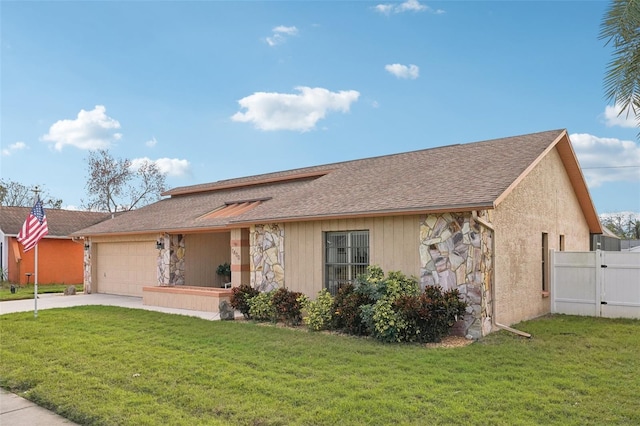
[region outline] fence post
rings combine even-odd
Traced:
[[[601,250],[597,249],[595,253],[595,294],[595,316],[600,318],[601,314],[602,289],[601,282],[601,276],[602,254]]]
[[[551,309],[551,313],[557,313],[556,300],[556,270],[555,266],[556,258],[555,259],[556,253],[554,249],[550,249],[550,266],[549,264],[550,272],[550,287]]]

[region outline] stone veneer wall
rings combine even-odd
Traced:
[[[158,286],[185,285],[185,239],[183,234],[164,234],[157,239],[164,242],[164,248],[158,251],[157,268]]]
[[[157,241],[164,243],[164,247],[158,251],[157,264],[157,280],[159,286],[166,286],[170,285],[170,246],[169,244],[170,238],[168,234],[163,234],[158,237]]]
[[[454,331],[477,338],[491,332],[491,320],[492,250],[492,242],[493,234],[491,230],[483,226],[468,213],[446,214],[428,215],[420,224],[420,248],[421,272],[420,283],[423,290],[428,285],[440,285],[444,290],[458,289],[462,297],[469,305],[464,319],[457,324]],[[481,212],[481,218],[490,223],[489,212]]]
[[[252,287],[264,292],[284,287],[284,226],[280,224],[263,224],[261,225],[252,225],[250,229],[250,282]]]
[[[84,249],[83,267],[84,275],[84,293],[88,294],[92,294],[92,287],[91,256],[91,252],[92,248],[91,244],[91,240],[88,238],[84,240],[85,247],[87,244],[89,247],[88,249]]]
[[[170,236],[170,248],[171,252],[170,257],[170,285],[185,285],[185,236],[182,234],[175,234]]]

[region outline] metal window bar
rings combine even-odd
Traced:
[[[331,294],[335,296],[340,288],[348,283],[352,283],[360,275],[366,273],[366,270],[369,265],[369,231],[347,231],[345,232],[327,232],[326,237],[325,260],[326,258],[325,273],[325,287]]]

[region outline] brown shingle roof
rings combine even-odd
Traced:
[[[45,208],[49,233],[47,237],[67,237],[74,232],[90,226],[102,221],[109,217],[109,214],[105,213],[56,209],[49,209]],[[0,229],[7,235],[14,236],[18,234],[32,207],[16,207],[0,206]]]
[[[466,144],[462,144],[247,177],[173,189],[167,192],[172,197],[81,231],[85,235],[152,232],[184,232],[236,226],[240,224],[355,216],[446,211],[466,211],[474,209],[494,208],[548,151],[561,144],[565,149],[559,150],[570,175],[575,175],[572,183],[579,197],[586,198],[581,204],[592,230],[600,227],[565,130],[554,130],[545,132]],[[219,217],[207,214],[230,203],[269,198],[253,208],[233,217]]]

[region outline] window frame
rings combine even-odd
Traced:
[[[370,263],[370,231],[367,229],[359,229],[357,230],[333,231],[326,231],[323,233],[324,241],[324,251],[323,268],[324,272],[323,281],[323,288],[327,289],[334,296],[342,286],[353,282],[360,274],[365,273]],[[342,237],[345,241],[344,244],[330,247],[332,237],[336,240]],[[335,250],[332,254],[331,250]]]

